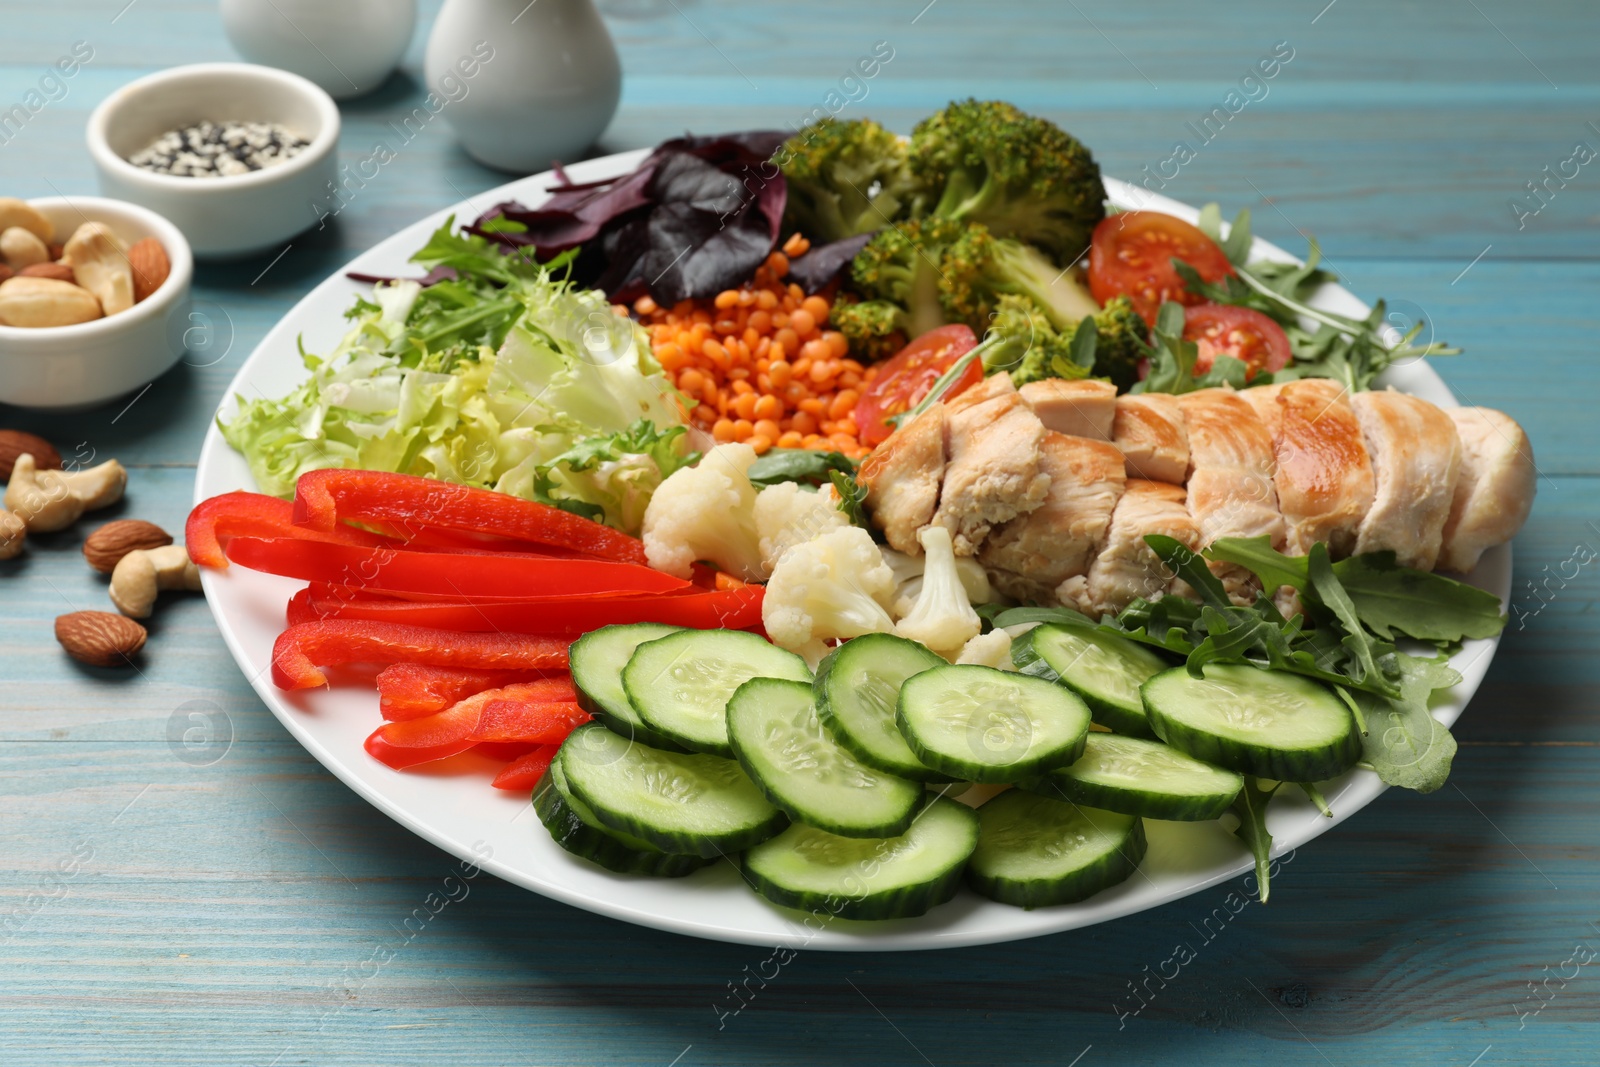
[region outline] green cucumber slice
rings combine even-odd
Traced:
[[[568,795],[557,764],[553,766],[534,792],[532,802],[536,815],[558,845],[566,851],[614,872],[665,877],[681,877],[689,874],[711,862],[701,857],[665,853],[642,840],[604,829],[583,803]]]
[[[782,828],[786,820],[734,761],[706,754],[665,752],[624,738],[598,723],[587,723],[571,733],[556,756],[571,796],[586,806],[597,822],[610,831],[630,835],[666,852],[714,858],[731,854],[768,838]]]
[[[975,665],[947,665],[915,675],[902,686],[897,705],[897,722],[917,758],[934,769],[963,780],[987,783],[1014,783],[1075,761],[1081,755],[1091,719],[1087,705],[1070,690],[1037,677]]]
[[[683,747],[647,727],[627,698],[622,679],[623,669],[639,644],[677,632],[682,628],[658,623],[635,623],[605,626],[582,636],[571,645],[569,668],[580,706],[615,732],[652,746],[670,751],[682,751]]]
[[[899,777],[926,782],[945,782],[950,780],[919,761],[899,730],[895,716],[899,690],[907,678],[948,662],[921,644],[889,634],[868,634],[849,640],[827,655],[818,667],[814,683],[818,716],[831,735],[865,764]]]
[[[1215,819],[1227,810],[1243,787],[1243,778],[1238,774],[1195,759],[1159,742],[1091,731],[1086,740],[1084,752],[1077,761],[1025,786],[1030,790],[1051,797],[1119,813],[1166,820],[1199,821]]]
[[[746,852],[743,862],[746,876],[756,891],[775,904],[840,918],[876,920],[916,916],[951,898],[959,887],[962,871],[978,840],[978,820],[971,808],[937,796],[920,811],[903,835],[879,839],[841,837],[800,823]]]
[[[812,686],[808,683],[756,677],[740,686],[727,703],[728,735],[738,761],[766,796],[792,819],[843,837],[894,837],[906,831],[925,794],[921,784],[880,772],[858,761],[823,729],[814,707]]]
[[[1209,664],[1204,669],[1204,678],[1194,678],[1183,666],[1163,672],[1146,681],[1141,690],[1153,729],[1167,744],[1194,757],[1245,774],[1279,780],[1314,782],[1334,777],[1354,765],[1362,750],[1361,740],[1349,708],[1323,685],[1299,675],[1234,664]]]
[[[1081,901],[1129,877],[1144,857],[1148,845],[1140,817],[1095,809],[1018,790],[1009,790],[990,799],[978,809],[979,840],[968,867],[968,882],[976,892],[999,902],[1029,908]]]
[[[1019,671],[1063,684],[1078,694],[1089,706],[1094,720],[1125,736],[1154,737],[1147,719],[1139,688],[1145,680],[1171,666],[1161,656],[1133,641],[1083,628],[1047,623],[1027,631],[1012,643],[1012,658]]]
[[[740,685],[756,676],[811,682],[811,673],[804,660],[750,632],[720,630],[682,630],[638,645],[621,673],[628,700],[647,727],[687,749],[732,758],[733,752],[727,737],[726,702]]]

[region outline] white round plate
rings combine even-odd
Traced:
[[[359,685],[288,694],[273,687],[268,669],[273,641],[284,626],[284,604],[300,583],[235,567],[204,573],[205,593],[227,645],[262,700],[315,758],[378,809],[437,846],[516,884],[577,907],[650,927],[722,941],[843,951],[913,950],[995,943],[1082,927],[1146,910],[1243,874],[1252,867],[1246,849],[1219,823],[1148,822],[1149,854],[1133,878],[1082,903],[1028,911],[984,900],[967,890],[921,918],[881,922],[815,919],[774,907],[747,889],[733,865],[722,862],[679,880],[614,875],[558,849],[532,813],[526,796],[493,790],[489,782],[498,765],[470,753],[421,769],[394,771],[366,755],[362,741],[381,722],[374,690]],[[229,389],[221,413],[231,415],[234,395],[277,398],[305,376],[295,345],[299,336],[311,353],[328,353],[345,331],[344,310],[366,287],[347,279],[343,269],[317,286],[284,317],[245,362]],[[1335,817],[1324,818],[1292,788],[1283,790],[1268,814],[1277,856],[1297,848],[1375,800],[1385,789],[1373,772],[1356,770],[1323,787]],[[496,202],[513,199],[532,205],[541,201],[553,176],[544,173],[507,184],[417,222],[353,260],[346,269],[375,274],[415,276],[421,272],[406,260],[448,216],[469,219]],[[211,426],[198,461],[196,501],[235,489],[255,489],[246,464]],[[1497,641],[1471,641],[1452,663],[1465,679],[1434,712],[1445,723],[1453,723],[1483,678]],[[1457,403],[1437,374],[1421,362],[1392,371],[1392,385],[1448,407]],[[1506,601],[1512,562],[1509,545],[1488,552],[1471,578]],[[628,172],[647,154],[639,150],[571,166],[573,181],[594,181]],[[1108,179],[1113,202],[1150,207],[1194,221],[1195,209]],[[1315,303],[1329,311],[1364,316],[1368,308],[1345,290],[1330,286]],[[1258,239],[1254,252],[1260,258],[1294,258]]]

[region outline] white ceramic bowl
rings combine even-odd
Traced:
[[[340,113],[331,96],[305,78],[269,67],[235,63],[209,63],[172,68],[141,78],[115,91],[94,110],[88,121],[87,140],[104,194],[146,206],[171,220],[186,235],[195,255],[229,257],[276,250],[332,209],[330,186],[336,182]],[[277,122],[310,142],[300,153],[278,166],[237,176],[208,178],[166,176],[133,165],[127,160],[165,132],[204,120]]]
[[[193,257],[185,237],[170,221],[139,205],[95,197],[62,197],[30,201],[55,227],[57,242],[64,242],[81,223],[92,221],[107,224],[127,246],[151,236],[164,246],[172,271],[160,288],[128,310],[86,323],[48,328],[19,328],[0,325],[0,401],[29,408],[71,410],[96,406],[145,385],[173,366],[184,352],[184,338],[189,322]]]

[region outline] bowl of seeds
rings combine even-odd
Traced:
[[[341,117],[332,97],[307,79],[278,69],[242,63],[206,63],[173,68],[139,79],[117,90],[96,108],[88,121],[87,140],[104,195],[144,206],[172,221],[182,231],[197,257],[232,257],[281,252],[294,235],[327,222],[326,202],[338,179],[336,153]]]

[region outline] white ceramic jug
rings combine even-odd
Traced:
[[[411,40],[416,20],[416,0],[220,0],[223,25],[228,38],[240,55],[249,61],[290,71],[312,81],[337,99],[355,97],[376,90],[397,66]]]
[[[424,71],[428,87],[444,101],[442,113],[470,155],[489,166],[518,173],[546,170],[552,161],[573,162],[595,141],[614,115],[621,92],[621,67],[610,33],[590,0],[446,0],[429,40]]]

